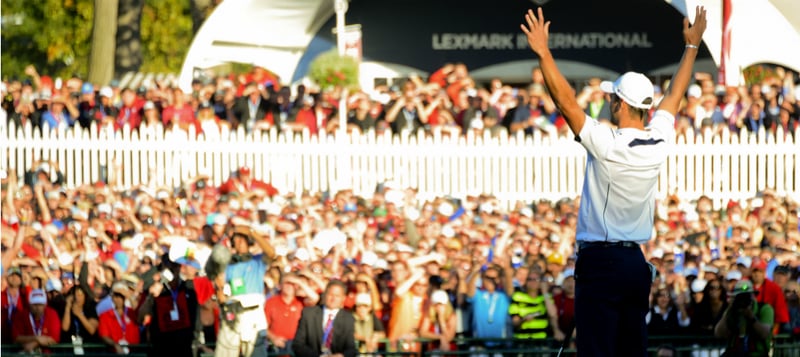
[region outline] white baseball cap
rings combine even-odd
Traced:
[[[736,270],[730,270],[726,275],[726,280],[741,280],[742,278],[742,274],[740,271]]]
[[[368,293],[359,293],[358,295],[357,293],[355,300],[355,306],[362,305],[372,306],[371,297]]]
[[[449,297],[445,291],[443,290],[437,290],[432,293],[431,298],[431,302],[434,304],[447,304],[449,301]]]
[[[736,264],[745,266],[746,268],[750,268],[752,264],[752,258],[751,258],[747,256],[741,256],[736,259]]]
[[[692,292],[696,293],[701,292],[704,290],[707,284],[707,281],[703,279],[697,279],[692,282],[691,287]]]
[[[618,78],[615,82],[605,81],[601,83],[600,87],[604,92],[615,94],[631,106],[641,109],[650,109],[654,102],[654,91],[652,82],[643,74],[635,72],[627,72]]]

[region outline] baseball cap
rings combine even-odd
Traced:
[[[83,83],[81,87],[81,93],[84,94],[90,94],[94,93],[94,86],[90,83]]]
[[[434,304],[446,304],[449,302],[449,298],[447,294],[444,290],[437,290],[432,293],[431,298],[431,302]]]
[[[736,295],[744,293],[751,293],[755,292],[751,281],[747,280],[741,280],[736,283],[732,292],[733,295]]]
[[[40,304],[44,305],[47,304],[47,297],[44,291],[40,289],[33,289],[29,294],[29,298],[28,300],[30,305]]]
[[[759,259],[751,263],[751,269],[756,270],[766,271],[767,265],[767,263],[763,260]]]
[[[7,272],[8,275],[17,274],[15,275],[23,276],[19,267],[10,267]]]
[[[620,76],[615,82],[603,81],[599,87],[605,92],[615,94],[631,106],[641,109],[650,109],[653,103],[654,91],[652,82],[643,74],[635,72],[628,72]]]
[[[100,89],[99,93],[101,97],[106,97],[110,98],[113,96],[113,92],[112,88],[108,86],[105,86]]]
[[[367,293],[359,293],[358,295],[357,293],[355,300],[355,304],[356,306],[363,305],[371,306],[371,304],[372,304],[370,295]]]
[[[49,279],[46,283],[46,291],[48,292],[57,291],[61,291],[63,288],[63,284],[62,284],[60,279]]]
[[[707,281],[703,279],[697,279],[692,282],[691,287],[692,292],[696,293],[701,292],[704,290],[707,284]]]
[[[378,256],[373,252],[369,251],[366,251],[362,253],[362,254],[360,262],[363,266],[364,265],[374,266],[378,259]]]
[[[736,264],[745,266],[746,268],[750,268],[752,265],[752,258],[745,256],[741,256],[736,259]]]
[[[155,109],[155,105],[154,102],[150,101],[148,101],[144,104],[143,109],[144,110],[148,110]]]
[[[705,265],[702,269],[703,272],[714,273],[712,274],[717,274],[719,273],[719,269],[716,267],[712,265]]]
[[[742,278],[742,273],[737,270],[730,270],[726,275],[726,280],[730,281],[731,280],[741,280]]]
[[[687,97],[701,98],[702,94],[702,90],[700,86],[696,84],[693,84],[688,87],[687,93]]]

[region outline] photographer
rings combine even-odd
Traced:
[[[732,292],[733,298],[731,305],[727,308],[722,318],[715,327],[715,333],[717,337],[725,338],[727,342],[725,356],[768,356],[772,335],[771,330],[774,320],[774,311],[770,305],[758,303],[755,298],[755,292],[751,281],[744,280],[736,283],[735,287]]]

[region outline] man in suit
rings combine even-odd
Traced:
[[[354,335],[354,319],[351,312],[343,309],[346,287],[341,281],[333,280],[326,287],[324,295],[324,306],[307,307],[303,309],[292,347],[296,357],[328,356],[335,357],[352,357],[356,355]]]
[[[269,102],[265,99],[265,95],[255,82],[250,82],[245,88],[242,97],[238,98],[234,106],[233,110],[236,121],[234,127],[243,126],[248,133],[258,128],[269,129],[269,124],[263,121],[269,110]]]

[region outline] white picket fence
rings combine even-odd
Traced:
[[[586,156],[585,150],[571,138],[553,140],[537,135],[530,137],[450,137],[441,135],[405,137],[373,134],[353,136],[263,133],[246,135],[243,131],[223,132],[220,139],[207,139],[182,132],[158,133],[148,136],[125,130],[115,134],[109,130],[44,130],[43,135],[32,129],[0,126],[0,168],[30,169],[36,159],[56,161],[69,186],[78,186],[95,182],[101,177],[102,166],[113,172],[115,165],[121,168],[120,186],[127,187],[148,183],[151,176],[156,185],[173,187],[198,174],[208,175],[213,184],[221,184],[237,167],[249,165],[256,178],[270,182],[283,192],[322,191],[350,188],[360,195],[371,195],[378,183],[390,180],[402,187],[416,187],[423,198],[445,195],[456,197],[482,193],[493,194],[509,206],[520,200],[527,201],[544,198],[552,200],[580,195]],[[731,199],[737,200],[751,198],[766,187],[800,200],[800,141],[780,133],[776,136],[735,135],[726,132],[718,136],[704,136],[680,138],[662,171],[658,186],[659,197],[675,192],[682,198],[693,199],[705,194],[719,205]]]

